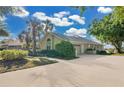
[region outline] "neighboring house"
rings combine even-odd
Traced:
[[[23,47],[23,45],[19,40],[7,39],[3,41],[5,42],[0,44],[0,48],[7,49],[22,49]]]
[[[78,36],[79,37],[74,36],[76,37],[72,36],[68,36],[52,32],[47,32],[43,39],[42,38],[41,45],[41,49],[44,50],[50,50],[55,49],[56,44],[60,43],[62,40],[71,42],[75,48],[76,54],[77,55],[79,55],[85,53],[87,49],[104,50],[103,49],[103,45],[93,41],[83,38]]]

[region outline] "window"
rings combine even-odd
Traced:
[[[47,41],[47,50],[50,50],[51,48],[51,39],[48,38]]]

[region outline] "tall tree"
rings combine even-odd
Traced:
[[[94,20],[94,21],[90,27],[89,30],[90,34],[94,35],[94,37],[95,35],[97,39],[102,41],[103,42],[111,44],[114,46],[115,46],[115,47],[119,54],[120,53],[122,52],[122,44],[124,41],[124,17],[119,17],[118,19],[118,16],[123,15],[123,12],[119,12],[121,11],[119,10],[123,11],[121,10],[124,9],[124,7],[116,7],[115,6],[114,11],[113,13],[106,16],[102,19],[100,20]],[[115,13],[120,13],[119,15]]]
[[[18,7],[4,6],[0,6],[0,18],[2,18],[10,14],[12,14],[19,11]],[[4,22],[0,20],[0,36],[8,36],[9,34],[7,31],[5,22]]]
[[[0,36],[9,36],[9,32],[7,32],[7,28],[5,23],[2,21],[0,21]]]
[[[80,12],[81,17],[82,15],[86,9],[88,7],[84,6],[74,6],[74,8],[78,9]]]
[[[24,43],[25,41],[25,46],[27,50],[28,48],[28,51],[31,45],[31,36],[29,31],[25,30],[21,32],[18,36],[19,40]]]
[[[27,22],[30,27],[32,35],[32,43],[33,55],[37,54],[36,53],[36,45],[37,39],[36,41],[37,33],[37,28],[39,27],[40,23],[40,22],[33,18],[32,18],[27,21]]]
[[[0,6],[0,15],[1,17],[5,16],[9,14],[11,14],[17,11],[17,7],[5,6]]]
[[[76,6],[72,7],[80,11],[80,16],[82,16],[86,9],[87,10],[89,8],[93,8],[93,6]]]
[[[36,53],[36,49],[39,48],[40,48],[41,36],[47,33],[48,31],[52,31],[53,27],[53,25],[49,20],[43,21],[36,20],[35,18],[31,18],[26,21],[27,25],[27,28],[29,28],[24,31],[21,32],[23,33],[20,33],[18,37],[19,37],[20,41],[25,42],[27,47],[28,48],[31,44],[32,51],[33,49],[33,54],[35,55]]]

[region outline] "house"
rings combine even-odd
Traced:
[[[7,49],[22,49],[23,48],[23,44],[18,40],[17,39],[15,40],[11,39],[7,39],[3,41],[5,42],[0,44],[0,48]]]
[[[44,50],[50,50],[55,49],[56,44],[60,43],[62,40],[71,42],[75,48],[76,55],[78,55],[86,53],[87,48],[88,49],[103,50],[103,45],[99,43],[95,42],[91,40],[86,39],[78,36],[68,36],[53,32],[47,32],[43,39],[42,38],[41,45],[41,49]]]

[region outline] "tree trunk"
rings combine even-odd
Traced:
[[[38,36],[39,42],[39,50],[40,48],[40,43],[41,39],[40,36],[40,32],[38,32]]]
[[[29,33],[26,33],[26,49],[29,50],[29,45],[30,47],[29,42]]]
[[[36,51],[36,36],[35,27],[34,25],[32,30],[33,40],[33,55],[35,55]]]
[[[118,53],[122,53],[121,49],[120,48],[116,48],[118,52]]]
[[[122,50],[122,43],[120,42],[115,42],[117,43],[113,43],[113,44],[115,47],[118,53],[122,53],[121,48]]]

